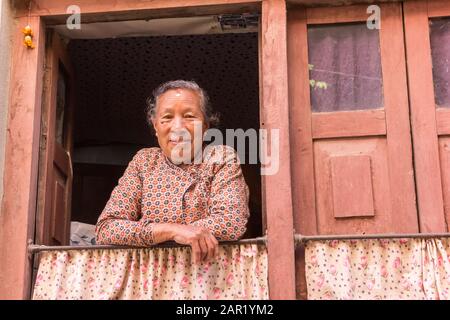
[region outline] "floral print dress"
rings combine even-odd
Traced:
[[[207,228],[219,240],[237,240],[244,234],[249,214],[248,202],[249,198],[249,192],[242,173],[238,157],[234,149],[227,146],[209,146],[204,149],[203,163],[176,166],[165,156],[160,148],[146,148],[139,151],[129,164],[124,174],[120,179],[98,220],[96,228],[97,244],[104,244],[146,246],[154,243],[152,232],[154,224],[161,223],[169,223],[190,224]]]

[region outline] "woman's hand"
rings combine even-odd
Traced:
[[[216,257],[218,253],[218,242],[216,239],[206,228],[188,225],[175,224],[175,227],[173,239],[177,243],[190,245],[192,249],[192,253],[194,262],[197,263],[201,261],[206,261],[212,259]]]
[[[175,224],[162,224],[155,228],[154,229],[154,237],[159,238],[163,241],[172,240],[180,244],[190,245],[192,249],[192,254],[194,262],[197,263],[211,259],[216,257],[218,253],[218,242],[208,229],[201,227],[189,225]]]

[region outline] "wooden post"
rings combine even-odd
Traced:
[[[431,232],[446,232],[442,187],[436,119],[436,108],[434,96],[431,54],[427,10],[427,3],[423,1],[412,1],[404,4],[404,14],[405,36],[408,67],[409,94],[414,154],[417,197],[420,226],[420,232],[426,233]]]
[[[288,62],[290,122],[292,189],[294,225],[296,233],[313,235],[318,234],[316,216],[315,195],[315,191],[314,170],[314,158],[310,100],[308,58],[308,49],[306,15],[306,9],[302,8],[288,10],[287,34],[288,42]],[[296,268],[296,289],[297,297],[301,299],[307,299],[307,294],[305,264],[305,252],[304,247],[300,246],[296,250],[295,260]]]
[[[286,25],[286,5],[284,0],[265,0],[262,7],[261,46],[261,68],[262,112],[261,128],[268,130],[279,129],[279,169],[276,174],[264,176],[266,200],[265,206],[266,210],[268,245],[269,281],[270,299],[295,299],[295,272],[293,215],[292,210],[289,131],[289,112],[288,99]]]
[[[15,36],[11,61],[10,107],[9,108],[5,154],[4,185],[4,194],[0,217],[0,299],[23,299],[28,297],[30,289],[29,282],[31,268],[27,253],[27,241],[29,236],[33,234],[36,202],[39,136],[40,130],[40,119],[44,42],[43,26],[40,17],[32,17],[29,22],[34,34],[33,40],[35,45],[35,49],[29,49],[22,44],[24,36],[21,29],[27,25],[27,18],[18,18],[14,32]]]

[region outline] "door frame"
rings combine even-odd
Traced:
[[[286,4],[284,0],[199,0],[147,1],[132,0],[119,2],[112,7],[108,0],[97,1],[81,0],[77,2],[82,11],[82,22],[121,20],[143,17],[180,17],[239,12],[247,10],[261,11],[260,48],[259,52],[260,66],[260,127],[266,129],[279,129],[280,139],[279,172],[263,178],[263,214],[267,223],[269,280],[270,299],[295,299],[295,276],[293,224],[290,171],[290,154],[286,36]],[[0,299],[23,299],[30,298],[31,286],[32,258],[27,252],[28,239],[34,239],[38,180],[38,168],[45,43],[45,30],[48,25],[64,22],[69,15],[65,10],[73,3],[69,0],[34,0],[30,12],[25,2],[17,3],[15,36],[12,49],[10,99],[5,153],[4,190],[0,220],[0,276],[2,281]],[[35,48],[30,50],[23,45],[23,34],[19,30],[29,23],[33,29]]]
[[[450,198],[444,199],[443,187],[447,181],[442,181],[441,166],[438,141],[440,133],[449,132],[450,110],[436,109],[432,69],[432,62],[428,22],[429,18],[445,16],[450,16],[450,9],[449,4],[434,0],[423,0],[421,1],[408,1],[403,4],[404,12],[405,38],[406,54],[408,73],[408,86],[410,101],[411,125],[413,142],[416,182],[416,187],[420,226],[420,231],[424,233],[432,233],[447,232],[446,225],[450,218],[450,213],[446,218],[444,208],[450,208]]]

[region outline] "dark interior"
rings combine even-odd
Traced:
[[[222,130],[242,128],[243,130],[259,128],[258,43],[258,33],[228,33],[205,35],[137,37],[98,39],[86,39],[70,40],[69,50],[75,70],[77,99],[74,132],[74,176],[72,202],[72,220],[91,224],[95,224],[113,189],[133,155],[141,148],[157,146],[157,142],[147,124],[145,118],[145,101],[155,87],[165,81],[179,79],[194,80],[208,92],[214,109],[220,113],[221,122],[218,128]],[[261,181],[259,164],[243,164],[242,169],[250,191],[250,204],[251,216],[245,237],[254,237],[262,235]]]

